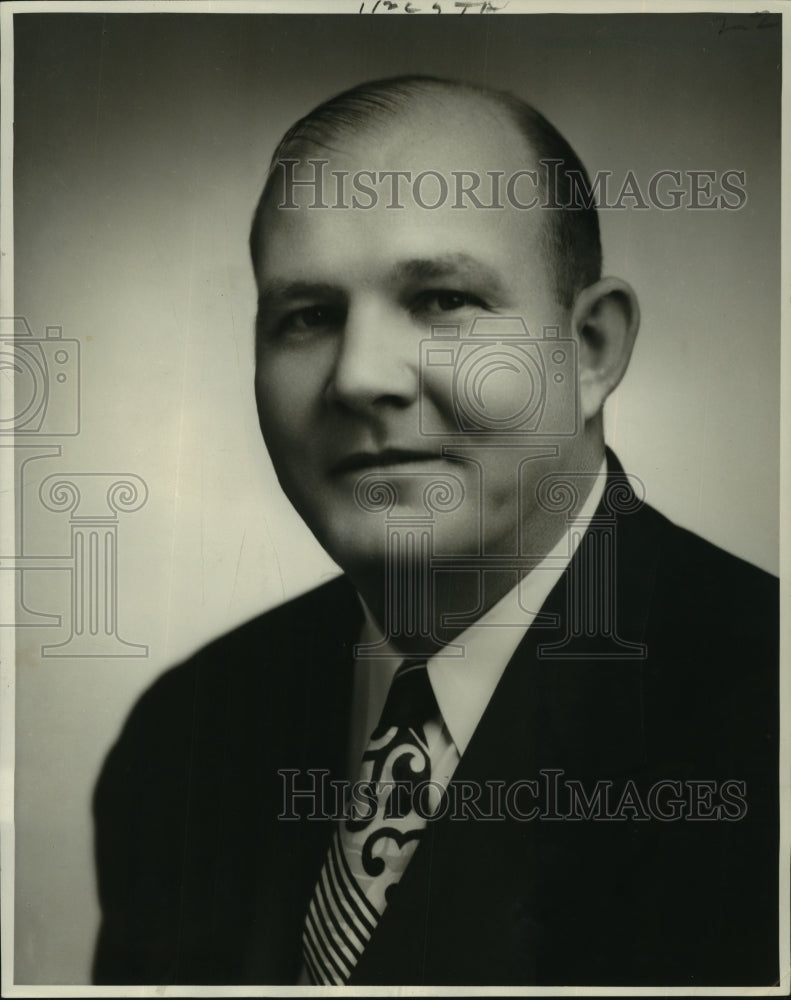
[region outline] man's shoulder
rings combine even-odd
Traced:
[[[643,567],[644,572],[654,572],[659,568],[672,575],[674,583],[680,590],[691,587],[700,588],[705,585],[720,593],[741,591],[745,598],[770,598],[777,592],[778,581],[775,576],[675,522],[660,511],[638,497],[632,475],[625,472],[616,455],[607,448],[608,490],[604,502],[604,509],[618,518],[617,544],[623,543],[627,550],[623,555]]]
[[[779,583],[776,577],[675,522],[639,498],[615,456],[608,453],[608,492],[600,509],[610,549],[596,549],[601,560],[611,551],[612,612],[622,637],[643,645],[648,651],[648,672],[668,683],[668,690],[683,682],[688,692],[696,686],[702,704],[715,688],[724,698],[729,690],[737,701],[748,685],[752,688],[748,698],[776,697],[779,631]],[[595,576],[601,592],[609,576]]]
[[[363,611],[353,588],[345,577],[338,577],[260,614],[207,643],[182,662],[165,670],[141,695],[127,719],[126,732],[140,725],[151,731],[155,717],[168,721],[168,729],[172,735],[178,730],[180,721],[191,726],[205,717],[204,723],[222,714],[229,715],[228,705],[233,704],[235,709],[255,701],[271,702],[286,685],[298,689],[303,670],[309,670],[316,660],[314,651],[351,644],[356,640]]]
[[[746,620],[771,621],[779,616],[779,582],[775,576],[675,522],[645,501],[632,476],[625,472],[616,455],[607,448],[608,481],[598,513],[603,514],[602,523],[610,522],[612,546],[617,553],[617,566],[620,577],[618,602],[651,604],[667,622],[692,618],[701,625],[718,623],[726,633],[731,625],[741,628]]]
[[[639,567],[640,554],[629,556],[631,575],[620,590],[619,611],[633,600],[633,592],[640,592],[635,620],[642,625],[638,637],[647,650],[644,675],[658,733],[664,718],[675,718],[674,747],[685,745],[680,734],[685,731],[691,746],[705,733],[712,748],[727,746],[744,770],[746,760],[759,755],[762,768],[770,768],[772,762],[760,756],[761,747],[770,752],[775,744],[766,735],[775,731],[778,709],[779,629],[779,582],[774,576],[671,521],[648,506],[643,512],[651,538],[642,555],[653,566]]]
[[[344,623],[355,616],[355,609],[359,607],[354,590],[345,576],[339,576],[261,613],[207,643],[173,670],[177,672],[182,669],[238,669],[244,666],[261,667],[294,652],[294,638],[299,637],[306,641],[315,637],[338,632]]]
[[[658,511],[646,505],[643,512],[659,556],[656,566],[656,585],[674,594],[676,606],[692,608],[699,618],[710,611],[721,619],[727,614],[765,613],[779,610],[779,582],[776,576],[674,522]]]

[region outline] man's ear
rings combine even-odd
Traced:
[[[601,410],[608,395],[617,387],[627,368],[639,326],[639,306],[633,289],[623,280],[607,276],[580,292],[573,306],[571,322],[579,344],[579,378],[581,411],[585,420],[589,420]]]

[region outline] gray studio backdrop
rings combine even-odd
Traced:
[[[744,170],[748,200],[739,211],[609,211],[602,216],[606,271],[630,280],[642,301],[642,329],[628,378],[608,407],[608,435],[627,469],[645,481],[649,503],[726,548],[776,572],[778,560],[780,31],[755,20],[737,28],[717,15],[614,15],[450,17],[26,14],[15,16],[15,312],[26,319],[51,379],[61,364],[66,378],[52,387],[49,418],[23,438],[17,555],[23,555],[26,626],[18,629],[16,817],[16,982],[86,983],[98,916],[93,877],[90,796],[103,757],[133,701],[157,674],[221,631],[337,572],[281,497],[258,433],[252,395],[254,289],[245,249],[249,219],[275,141],[292,121],[328,95],[367,78],[414,72],[454,76],[510,89],[534,102],[569,138],[590,170],[633,171],[644,184],[656,170]],[[75,592],[88,575],[113,606],[74,608]],[[95,628],[82,645],[72,636],[72,613]]]

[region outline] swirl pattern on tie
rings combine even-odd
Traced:
[[[431,760],[422,723],[438,713],[424,663],[406,663],[397,671],[381,719],[362,758],[358,795],[349,815],[338,825],[308,908],[303,936],[303,955],[308,976],[314,984],[339,985],[347,982],[419,843],[426,825],[426,808],[415,809],[416,788],[431,778]]]

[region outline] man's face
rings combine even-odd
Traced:
[[[450,554],[514,552],[520,531],[522,551],[530,551],[530,523],[537,513],[534,487],[540,476],[558,469],[557,438],[499,432],[510,416],[523,410],[532,386],[493,336],[490,361],[470,359],[476,342],[473,320],[522,317],[535,344],[548,326],[568,337],[568,312],[557,304],[540,234],[546,221],[539,210],[453,208],[453,195],[434,211],[416,204],[408,182],[401,187],[401,209],[388,208],[389,188],[378,185],[377,207],[310,209],[313,191],[294,188],[295,209],[277,208],[282,193],[277,191],[262,219],[262,252],[257,275],[260,294],[256,395],[262,430],[281,484],[293,504],[330,555],[347,570],[377,566],[385,559],[388,519],[432,519],[435,552]],[[307,154],[330,160],[323,176],[331,180],[331,171],[391,170],[438,171],[453,185],[452,170],[503,171],[508,175],[531,165],[522,140],[509,126],[492,123],[491,111],[451,105],[436,120],[415,118],[335,143],[341,150]],[[431,345],[433,327],[459,327],[459,340]],[[452,496],[444,510],[442,493],[425,492],[432,482],[443,484]],[[436,200],[438,188],[427,183],[421,196],[426,204]],[[476,405],[492,416],[494,423],[474,422]],[[543,426],[558,419],[549,397]],[[517,468],[533,447],[536,457],[524,465],[517,481]],[[375,509],[385,495],[393,499],[389,510]],[[335,187],[325,192],[324,202],[335,203]]]

